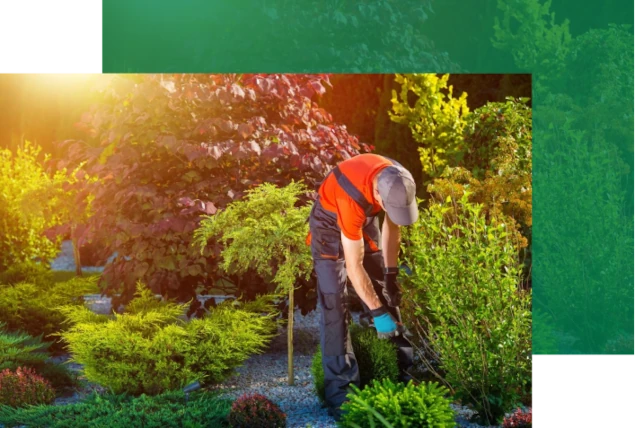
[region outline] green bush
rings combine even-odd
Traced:
[[[70,307],[64,310],[72,326],[60,335],[68,345],[73,360],[84,365],[84,372],[87,379],[110,388],[116,393],[126,392],[135,395],[144,393],[152,395],[179,388],[195,380],[212,383],[221,381],[250,356],[264,349],[271,337],[273,321],[271,317],[225,305],[212,309],[205,317],[186,322],[181,318],[187,306],[168,302],[156,302],[151,291],[138,284],[138,292],[131,305],[133,313],[116,314],[114,319],[94,314],[85,308]]]
[[[357,360],[360,372],[360,380],[362,389],[374,379],[388,379],[392,381],[398,381],[399,372],[396,348],[392,342],[378,338],[376,330],[371,328],[366,328],[356,325],[351,325],[351,332],[353,347]]]
[[[324,372],[322,364],[322,354],[320,345],[318,345],[317,350],[312,359],[311,372],[314,386],[316,394],[322,403],[325,401],[325,391],[324,376]]]
[[[33,426],[53,428],[71,427],[78,428],[104,427],[117,428],[142,427],[150,428],[215,427],[228,427],[227,418],[231,404],[230,400],[219,398],[213,394],[205,393],[192,393],[186,405],[184,394],[178,390],[151,397],[145,395],[135,398],[124,395],[103,395],[93,394],[81,402],[62,406],[42,406],[18,409],[7,407],[0,407],[0,423],[8,427],[25,426]]]
[[[8,285],[14,285],[23,282],[34,284],[38,286],[47,286],[53,282],[53,275],[51,270],[44,265],[31,262],[23,262],[11,265],[5,270],[0,272],[0,287]]]
[[[256,427],[263,428],[282,428],[286,427],[286,416],[277,405],[261,394],[246,395],[246,394],[237,399],[232,405],[228,419],[231,427],[242,428]]]
[[[406,385],[386,380],[380,381],[373,380],[372,384],[361,390],[353,386],[353,392],[348,394],[348,401],[343,404],[342,409],[345,412],[340,426],[349,427],[374,427],[379,425],[378,421],[387,427],[402,428],[433,427],[438,428],[455,427],[454,413],[450,405],[450,400],[446,397],[449,391],[444,387],[436,383],[423,383],[416,386],[412,381]]]
[[[33,206],[40,204],[46,204],[47,200],[38,199],[35,205],[30,195],[34,192],[38,192],[50,185],[53,179],[45,172],[38,159],[41,149],[27,141],[23,147],[17,149],[15,153],[7,149],[0,150],[0,212],[0,272],[16,264],[30,263],[38,257],[46,263],[57,254],[60,241],[53,242],[43,235],[44,231],[55,225],[55,221],[40,215],[29,215]]]
[[[41,336],[46,340],[54,338],[52,335],[63,330],[65,317],[61,310],[62,306],[71,305],[80,306],[84,303],[82,296],[93,293],[98,292],[97,277],[88,277],[82,278],[78,277],[62,283],[41,285],[24,282],[0,288],[0,322],[5,323],[8,330],[15,331],[23,331],[34,337]],[[54,343],[51,349],[58,350],[60,344]]]
[[[59,391],[76,386],[78,382],[76,376],[70,372],[67,368],[61,365],[52,363],[47,361],[49,357],[48,349],[52,343],[48,342],[42,342],[41,337],[32,337],[27,334],[20,332],[8,332],[4,331],[4,325],[0,322],[0,370],[9,369],[14,370],[20,367],[28,367],[34,370],[38,374],[51,383],[55,390]]]
[[[396,348],[392,342],[385,340],[379,339],[375,330],[370,328],[366,328],[356,325],[351,325],[351,338],[355,355],[358,363],[360,378],[360,387],[364,387],[374,380],[387,379],[393,381],[398,381],[399,372]],[[323,403],[325,397],[324,380],[324,373],[322,363],[322,354],[319,345],[312,361],[311,372],[313,377],[316,393]]]
[[[468,195],[464,194],[456,200],[449,198],[443,203],[434,203],[420,214],[418,222],[408,231],[407,265],[416,266],[412,275],[404,280],[405,297],[402,312],[420,340],[417,351],[425,362],[432,357],[421,348],[429,345],[435,353],[445,380],[461,399],[473,405],[482,420],[490,423],[499,421],[529,390],[531,378],[531,292],[521,289],[521,266],[513,237],[503,217],[484,217],[481,206],[468,202]]]
[[[29,405],[48,404],[52,402],[55,398],[55,392],[51,385],[44,379],[29,368],[19,367],[15,370],[6,369],[0,372],[0,405],[4,405],[12,407],[20,407]]]

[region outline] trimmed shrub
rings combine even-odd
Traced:
[[[231,427],[242,428],[256,427],[265,428],[282,428],[286,426],[286,416],[277,405],[264,396],[259,394],[254,394],[250,395],[244,394],[235,401],[232,406],[229,415],[229,422]]]
[[[210,427],[228,427],[227,417],[231,406],[231,401],[209,393],[192,393],[186,404],[183,392],[175,391],[152,397],[145,395],[136,398],[125,395],[114,395],[108,394],[101,396],[94,393],[81,402],[62,406],[42,406],[17,409],[4,406],[0,408],[0,423],[8,427],[25,426],[44,426],[51,428],[73,427],[78,428],[104,427],[119,428],[140,427],[155,428]]]
[[[83,295],[98,292],[97,277],[79,278],[56,284],[50,283],[41,286],[23,282],[10,286],[0,288],[0,322],[5,323],[8,330],[15,331],[23,331],[34,337],[40,336],[44,339],[54,339],[53,334],[63,331],[65,318],[61,310],[62,306],[72,305],[77,306],[83,305]],[[59,343],[54,342],[51,349],[59,350]]]
[[[116,314],[114,319],[94,314],[85,308],[69,307],[64,311],[73,326],[61,334],[73,356],[73,360],[84,365],[86,379],[110,388],[116,393],[126,392],[136,396],[143,393],[152,395],[179,388],[195,380],[212,383],[220,382],[251,355],[265,349],[275,327],[272,317],[221,304],[209,312],[205,317],[186,322],[181,318],[187,305],[181,305],[170,302],[156,302],[153,293],[139,283],[136,301],[132,300],[133,313]]]
[[[12,407],[19,407],[28,405],[47,404],[51,403],[55,398],[55,391],[48,382],[29,368],[18,367],[15,371],[8,369],[3,370],[0,374],[0,404]]]
[[[311,373],[312,374],[315,391],[320,401],[320,402],[324,403],[325,399],[325,395],[324,372],[322,362],[322,354],[320,345],[318,345],[316,352],[312,358]]]
[[[341,406],[344,413],[341,425],[345,427],[352,426],[363,428],[379,426],[379,421],[388,427],[403,428],[431,427],[440,428],[450,428],[455,426],[454,412],[450,406],[450,400],[446,397],[449,393],[448,389],[436,383],[422,383],[415,386],[412,381],[406,385],[386,379],[382,381],[374,380],[371,384],[362,390],[353,386],[353,392],[347,395],[348,401]]]
[[[399,372],[396,348],[393,343],[387,340],[379,339],[375,330],[371,328],[366,328],[356,325],[351,325],[350,330],[353,347],[358,364],[360,376],[360,387],[363,388],[374,380],[388,379],[394,382],[398,380]],[[325,395],[324,378],[324,373],[322,363],[322,353],[319,345],[312,361],[311,372],[313,377],[316,393],[321,401],[324,402]]]
[[[398,380],[399,372],[396,347],[391,341],[378,338],[376,330],[372,328],[366,328],[356,325],[351,325],[351,332],[353,347],[358,363],[360,374],[360,387],[363,388],[373,380],[388,379],[394,382]]]
[[[416,351],[427,366],[433,371],[432,358],[439,363],[443,378],[460,399],[474,406],[482,421],[491,423],[500,421],[506,412],[511,410],[531,388],[531,291],[522,290],[521,268],[516,245],[504,218],[492,216],[488,220],[481,212],[482,206],[470,203],[466,194],[455,200],[449,198],[443,203],[435,203],[420,214],[418,222],[408,230],[407,266],[416,266],[411,276],[404,278],[404,304],[402,310],[408,324],[418,338]],[[429,345],[434,355],[425,351]]]

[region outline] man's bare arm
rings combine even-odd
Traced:
[[[342,232],[341,237],[346,265],[347,273],[356,292],[369,309],[373,310],[383,306],[375,292],[371,281],[363,266],[364,252],[364,244],[363,239],[357,240],[348,239]]]
[[[384,261],[385,267],[397,267],[401,236],[400,227],[391,221],[387,214],[384,217],[384,221],[382,227],[382,244]]]

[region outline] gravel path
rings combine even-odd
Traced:
[[[310,370],[312,356],[294,355],[294,370],[295,386],[289,386],[287,380],[287,358],[277,354],[265,354],[251,357],[242,367],[237,370],[237,374],[220,385],[225,395],[234,399],[245,393],[258,393],[264,395],[278,405],[287,416],[287,427],[303,427],[307,426],[325,428],[336,427],[334,419],[329,416],[326,409],[322,407],[315,393]]]

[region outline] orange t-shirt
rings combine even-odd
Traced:
[[[366,220],[366,215],[360,206],[340,187],[334,174],[329,174],[318,190],[320,201],[324,209],[336,214],[338,224],[344,235],[351,240],[359,240],[363,238],[362,230]],[[364,196],[373,207],[372,215],[379,213],[381,207],[375,199],[373,195],[372,183],[377,174],[386,167],[392,165],[391,161],[381,156],[374,154],[362,154],[342,162],[338,165],[341,171],[349,180]]]

